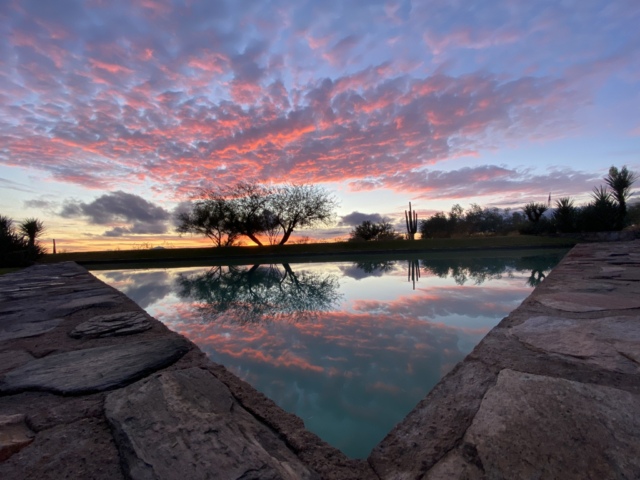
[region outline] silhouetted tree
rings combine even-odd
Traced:
[[[595,188],[592,194],[592,201],[587,205],[581,209],[578,218],[578,229],[582,231],[593,232],[614,230],[617,224],[618,206],[614,201],[611,195],[604,187],[600,186],[599,188]]]
[[[313,185],[299,185],[289,184],[276,187],[247,182],[240,182],[229,188],[203,191],[200,195],[203,199],[195,203],[191,212],[179,214],[179,232],[204,234],[218,245],[233,243],[240,236],[246,236],[257,245],[262,246],[261,236],[267,236],[270,243],[285,244],[296,229],[332,223],[337,202],[334,197],[321,187]]]
[[[576,230],[577,210],[572,199],[568,197],[564,197],[555,201],[555,208],[553,212],[553,218],[557,231],[565,233],[573,232]]]
[[[383,221],[379,222],[364,221],[350,232],[350,237],[349,241],[377,241],[396,240],[402,238],[395,230],[393,226],[386,220]]]
[[[210,239],[216,247],[229,246],[233,245],[240,234],[236,230],[236,223],[235,212],[229,203],[218,192],[212,191],[207,192],[203,192],[203,196],[207,196],[209,198],[195,202],[190,212],[181,212],[177,214],[178,226],[176,230],[180,233],[187,233],[203,235]]]
[[[273,187],[247,182],[240,182],[226,191],[226,197],[235,214],[234,231],[241,235],[246,236],[259,246],[263,245],[262,241],[257,237],[263,234],[268,230],[274,227],[274,221],[273,216],[270,211],[270,203],[275,193]]]
[[[547,211],[548,207],[542,203],[530,202],[532,203],[527,204],[522,208],[528,220],[533,223],[538,223],[545,212]]]
[[[427,219],[421,220],[419,228],[421,234],[421,238],[447,238],[451,236],[455,227],[455,223],[442,212],[438,212]]]
[[[619,230],[623,228],[624,229],[627,211],[627,200],[629,199],[631,191],[631,187],[637,178],[636,174],[628,170],[626,166],[623,166],[619,171],[616,167],[612,166],[609,170],[607,177],[604,178],[605,182],[612,190],[612,194],[618,205],[618,209],[616,221],[616,228]]]
[[[41,237],[45,230],[43,222],[35,218],[28,218],[19,224],[19,230],[23,236],[27,237],[28,243],[29,248],[35,248],[37,239]]]
[[[269,214],[275,224],[279,225],[282,231],[282,238],[278,244],[282,245],[286,243],[295,229],[329,224],[333,222],[335,215],[334,211],[338,205],[338,201],[327,191],[318,185],[303,184],[299,185],[287,184],[276,188],[269,199],[268,206]]]
[[[34,218],[25,220],[19,224],[17,230],[13,221],[10,217],[0,215],[0,266],[26,266],[45,253],[45,249],[39,244],[38,239],[44,231],[44,226],[42,222]]]

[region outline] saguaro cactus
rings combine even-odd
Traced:
[[[405,209],[405,214],[406,226],[408,235],[408,239],[413,240],[417,231],[418,225],[418,217],[417,212],[411,210],[411,202],[409,202],[409,209],[408,213]]]

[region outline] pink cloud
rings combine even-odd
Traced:
[[[586,26],[572,25],[581,42],[570,43],[557,26],[569,17],[563,6],[544,8],[529,5],[488,3],[464,13],[452,3],[438,0],[427,7],[400,1],[373,5],[365,11],[344,3],[340,8],[303,2],[291,10],[278,2],[270,9],[257,4],[241,12],[232,3],[206,2],[179,7],[163,2],[140,0],[126,16],[120,3],[93,2],[71,11],[49,8],[31,12],[28,5],[14,4],[3,23],[0,124],[3,144],[0,163],[38,169],[60,180],[95,186],[95,164],[102,178],[100,184],[114,186],[123,180],[152,183],[152,189],[172,178],[167,194],[175,198],[209,182],[229,183],[246,178],[268,181],[352,182],[354,189],[380,187],[426,194],[443,183],[442,198],[459,198],[464,192],[444,180],[468,180],[482,196],[504,189],[511,198],[519,187],[528,195],[544,184],[545,174],[536,179],[512,165],[499,177],[498,170],[450,173],[431,169],[441,161],[480,154],[527,140],[538,142],[580,134],[580,112],[594,101],[596,89],[608,83],[610,70],[628,82],[635,77],[631,59],[638,36],[621,26],[638,14],[630,3],[601,9],[587,5],[577,11],[585,19],[605,18],[620,35],[618,43],[603,47],[607,32],[598,28],[590,38]],[[419,41],[423,36],[443,58],[432,64]],[[538,46],[555,46],[562,61],[551,59]],[[467,50],[449,64],[445,52],[457,49]],[[566,188],[556,181],[554,189]]]

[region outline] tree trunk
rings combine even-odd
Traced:
[[[291,233],[292,233],[293,229],[287,229],[284,234],[279,244],[279,245],[283,245],[287,242],[290,237]]]
[[[250,238],[253,241],[259,246],[263,246],[262,242],[252,234],[248,233],[245,235]]]

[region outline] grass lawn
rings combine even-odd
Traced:
[[[116,264],[121,263],[148,263],[196,261],[220,261],[233,263],[251,261],[267,260],[273,257],[283,258],[290,257],[299,261],[303,259],[319,259],[318,257],[332,257],[346,255],[434,252],[537,248],[554,248],[571,247],[578,243],[574,240],[548,237],[530,236],[510,236],[496,237],[473,237],[442,239],[431,239],[410,241],[404,240],[381,242],[348,242],[301,244],[278,246],[246,247],[159,249],[130,250],[48,254],[41,258],[39,263],[53,263],[67,261],[74,261],[84,265]]]

